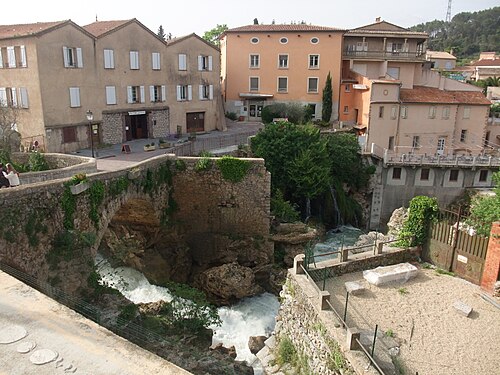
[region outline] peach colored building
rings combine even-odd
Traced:
[[[298,103],[312,106],[315,118],[321,118],[322,104],[322,93],[329,71],[332,77],[333,97],[333,106],[332,120],[338,120],[339,87],[340,81],[342,40],[343,30],[328,27],[305,25],[249,25],[227,30],[221,38],[221,65],[222,87],[227,112],[234,112],[240,117],[250,121],[260,121],[262,108],[266,105],[277,102]]]
[[[220,94],[219,67],[220,51],[194,34],[166,43],[134,18],[130,20],[97,22],[81,27],[70,21],[0,26],[0,104],[14,108],[18,113],[17,128],[23,139],[23,146],[29,146],[36,140],[48,152],[70,152],[89,146],[91,133],[94,143],[119,143],[134,139],[167,137],[171,134],[223,129],[222,99]],[[94,112],[91,127],[86,117],[87,110]]]
[[[344,36],[343,75],[340,94],[340,119],[343,125],[352,125],[358,131],[360,143],[364,152],[381,155],[386,151],[397,154],[458,155],[478,154],[484,151],[487,119],[490,102],[482,95],[480,88],[446,78],[431,70],[431,65],[425,62],[425,48],[427,37],[426,33],[416,33],[378,19],[376,23],[348,31]]]

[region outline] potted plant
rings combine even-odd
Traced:
[[[152,144],[148,144],[144,145],[144,151],[154,151],[156,148],[155,143],[150,143]]]
[[[188,141],[195,141],[196,139],[196,132],[191,132],[188,137]]]
[[[73,195],[77,195],[87,190],[90,186],[88,182],[86,174],[82,173],[78,174],[76,174],[72,177],[71,181],[70,190],[72,194]]]
[[[165,140],[160,138],[158,144],[160,149],[163,149],[171,147],[171,144]]]

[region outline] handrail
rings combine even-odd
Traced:
[[[376,361],[366,349],[359,339],[356,338],[356,341],[359,346],[368,358],[369,359],[371,363],[379,373],[381,375],[386,375],[385,373],[380,367],[377,363]]]
[[[342,324],[342,327],[346,329],[347,329],[347,324],[340,315],[330,302],[328,299],[326,302],[335,314],[336,316]]]

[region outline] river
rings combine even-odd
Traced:
[[[275,295],[268,293],[264,293],[259,295],[243,299],[236,304],[228,307],[220,307],[218,311],[222,324],[218,327],[209,327],[215,331],[212,338],[213,344],[222,343],[226,347],[236,346],[237,360],[245,361],[254,368],[254,375],[262,374],[262,369],[260,363],[248,348],[249,337],[262,335],[269,336],[274,329],[276,316],[279,308],[279,301]],[[168,302],[172,300],[172,296],[167,288],[150,284],[146,277],[140,271],[127,267],[120,267],[114,268],[99,254],[96,258],[96,263],[103,283],[118,290],[133,303],[148,303],[163,300]]]

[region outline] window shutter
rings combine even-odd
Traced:
[[[213,100],[213,85],[210,85],[209,88],[209,99],[212,100]]]
[[[160,70],[160,53],[156,52],[153,52],[152,55],[152,69],[155,70]]]
[[[198,69],[199,71],[203,70],[203,56],[198,56]]]
[[[7,106],[7,101],[6,88],[2,87],[0,87],[0,106],[5,107]]]
[[[179,70],[187,70],[187,56],[184,54],[179,54]]]
[[[3,65],[3,63],[2,49],[0,46],[0,68],[1,68],[5,67]]]
[[[155,101],[154,88],[154,86],[149,86],[150,96],[150,101],[153,102]]]
[[[177,101],[180,101],[182,99],[181,96],[181,86],[179,85],[177,85]]]
[[[143,103],[145,102],[145,90],[144,86],[140,86],[140,102]]]
[[[18,105],[17,95],[17,91],[16,88],[11,88],[12,101],[12,105],[13,107],[17,107]]]
[[[63,53],[64,67],[69,67],[68,56],[68,47],[64,46],[63,47]]]
[[[26,54],[26,50],[24,45],[22,45],[21,47],[20,45],[21,62],[21,67],[27,67],[27,61]],[[1,55],[0,57],[1,59]]]
[[[29,104],[28,97],[27,89],[23,87],[19,89],[20,97],[20,106],[23,108],[29,108]]]
[[[115,86],[106,86],[106,104],[108,105],[112,105],[116,104],[116,95]]]
[[[83,68],[83,58],[82,49],[80,48],[76,48],[77,58],[77,67],[79,68]]]
[[[202,100],[204,99],[203,95],[204,87],[203,85],[199,85],[199,99]]]
[[[190,101],[192,100],[192,85],[188,85],[188,93],[187,93],[188,95],[187,100]]]
[[[132,86],[127,86],[127,103],[133,103]]]
[[[70,94],[70,107],[80,107],[80,95],[79,88],[77,87],[71,87],[69,88]]]
[[[15,51],[13,46],[9,46],[11,47],[7,47],[8,63],[9,68],[15,68],[16,66],[16,62]]]
[[[166,87],[167,86],[163,85],[161,87],[161,101],[166,101]]]
[[[104,68],[109,69],[113,69],[114,67],[114,52],[113,50],[105,49],[104,52]]]
[[[208,70],[211,71],[212,71],[213,62],[213,58],[212,56],[208,56]]]
[[[393,44],[394,43],[387,43],[386,50],[388,52],[392,52]]]

